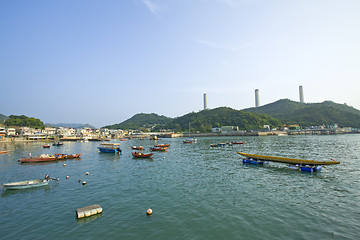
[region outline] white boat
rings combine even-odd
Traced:
[[[39,179],[35,180],[30,180],[17,182],[9,183],[5,183],[1,185],[1,188],[5,190],[9,189],[13,190],[29,188],[43,186],[48,185],[48,184],[50,181],[50,179]]]

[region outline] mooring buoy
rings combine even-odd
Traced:
[[[152,209],[148,208],[146,212],[147,215],[152,215]]]

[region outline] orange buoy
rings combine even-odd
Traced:
[[[152,215],[152,209],[148,208],[146,212],[147,215]]]
[[[66,179],[69,179],[69,176],[66,176]]]

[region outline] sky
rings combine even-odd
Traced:
[[[2,0],[0,7],[0,113],[6,115],[22,115],[38,118],[45,123],[88,123],[96,127],[120,123],[139,113],[154,113],[171,117],[179,117],[191,112],[198,112],[204,108],[203,93],[207,94],[208,108],[212,109],[224,106],[239,110],[255,106],[255,89],[259,89],[260,105],[272,103],[280,99],[299,101],[299,85],[303,86],[305,103],[314,103],[329,100],[360,109],[360,1],[356,0],[137,0],[52,0],[20,0],[12,1]]]

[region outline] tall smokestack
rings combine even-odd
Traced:
[[[304,103],[304,102],[303,87],[301,86],[299,86],[299,93],[300,103]]]
[[[207,106],[207,95],[208,94],[204,93],[204,109],[205,111],[208,107]]]
[[[255,91],[255,106],[256,108],[259,107],[259,91],[257,88]]]

